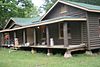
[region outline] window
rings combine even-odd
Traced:
[[[63,23],[59,23],[59,39],[63,39],[64,35],[63,30]],[[71,30],[69,22],[68,25],[68,39],[71,39]]]

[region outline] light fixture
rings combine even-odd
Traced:
[[[39,29],[41,27],[36,27]]]

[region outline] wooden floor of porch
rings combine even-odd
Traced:
[[[35,45],[29,46],[19,45],[18,48],[24,47],[22,48],[26,47],[35,48],[39,48],[52,49],[64,49],[74,51],[81,50],[85,50],[86,44],[81,44],[79,45],[70,45],[67,47],[66,47],[63,45],[57,45],[51,46],[43,45],[39,45],[33,46]]]
[[[86,46],[86,44],[80,44],[78,45],[70,45],[67,47],[66,47],[63,45],[55,45],[51,46],[43,45],[39,45],[33,46],[35,45],[27,46],[23,45],[19,45],[15,48],[29,48],[27,47],[32,48],[36,48],[40,49],[38,48],[51,49],[64,49],[72,51],[83,50],[87,49],[85,48]],[[8,46],[11,47],[15,47],[13,46]],[[6,44],[5,46],[7,46]]]
[[[64,47],[64,45],[60,45],[48,46],[47,45],[41,46],[42,45],[35,46],[31,46],[29,47],[36,48],[43,48],[56,49],[65,49],[73,51],[81,50],[85,50],[85,44],[81,44],[83,45],[69,45],[68,47]]]

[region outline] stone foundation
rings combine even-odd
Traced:
[[[70,51],[66,51],[64,55],[64,58],[68,58],[72,57],[72,56]]]

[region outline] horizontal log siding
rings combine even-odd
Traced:
[[[60,17],[61,4],[56,4],[58,5],[54,7],[47,15],[43,20],[46,20],[58,17]]]
[[[86,43],[87,45],[87,29],[86,22],[84,22],[82,26],[83,26],[82,29],[83,27],[82,31],[83,30],[82,34],[83,32],[83,43]]]
[[[46,16],[46,18],[45,16],[43,20],[46,20],[58,17],[66,16],[79,17],[79,18],[82,17],[86,17],[86,11],[84,11],[80,9],[73,7],[60,3],[58,3]],[[63,12],[62,10],[63,8]],[[65,12],[65,10],[66,10],[66,11]]]
[[[73,45],[79,45],[81,42],[81,23],[79,23],[75,22],[77,23],[73,22],[69,25],[71,25],[71,34],[72,40],[71,38],[72,44]]]
[[[98,26],[99,28],[99,22],[98,18],[100,15],[100,14],[96,13],[91,13],[87,12],[87,18],[89,26],[89,35],[90,45],[90,49],[93,49],[91,48],[96,49],[91,46],[97,46],[100,45],[100,40],[99,33],[98,28],[99,30]],[[89,48],[89,47],[88,46],[88,48]],[[99,47],[100,47],[100,46],[99,46]]]
[[[64,45],[64,40],[63,39],[59,39],[59,31],[58,24],[52,24],[50,25],[49,26],[49,30],[50,38],[53,38],[55,46],[56,45]]]
[[[68,11],[67,15],[75,17],[84,18],[86,18],[86,11],[76,8],[71,6],[66,6],[68,7]]]

